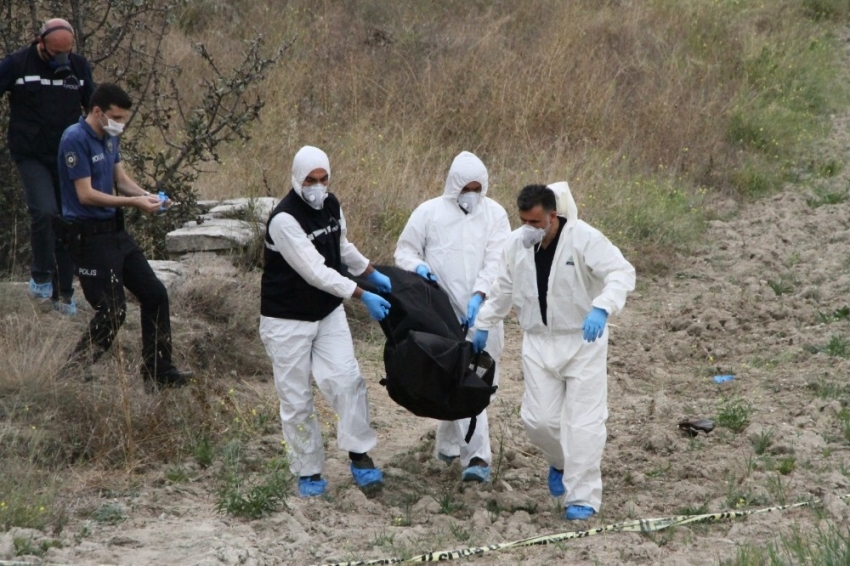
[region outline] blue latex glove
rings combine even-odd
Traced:
[[[488,331],[479,329],[475,333],[472,342],[472,348],[474,353],[478,353],[482,352],[485,348],[489,333]]]
[[[473,327],[481,306],[484,300],[483,296],[477,293],[474,293],[468,302],[467,309],[467,318],[469,327]]]
[[[391,293],[391,282],[389,278],[383,274],[376,270],[375,270],[367,276],[366,280],[373,284],[379,292],[387,293]]]
[[[383,320],[389,312],[391,304],[388,301],[376,294],[364,291],[361,297],[362,302],[364,303],[372,319],[379,321]]]
[[[427,265],[421,264],[415,268],[415,272],[419,275],[427,280],[434,281],[432,282],[437,282],[437,276],[430,272],[430,270]]]
[[[584,320],[583,327],[583,336],[585,341],[593,342],[603,335],[608,315],[604,309],[594,307]]]

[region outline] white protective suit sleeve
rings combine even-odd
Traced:
[[[347,239],[347,227],[344,215],[340,208],[340,225],[341,229],[340,244],[341,259],[342,263],[346,265],[350,273],[355,276],[359,276],[366,270],[370,263],[368,259],[360,253],[356,246]]]
[[[482,330],[491,331],[505,318],[510,311],[513,301],[513,275],[514,263],[511,256],[512,245],[509,243],[504,246],[498,268],[498,274],[487,298],[483,305],[476,321],[476,327]]]
[[[493,284],[498,276],[500,264],[505,244],[511,232],[510,228],[510,224],[506,213],[502,209],[502,214],[491,224],[487,240],[483,264],[474,285],[473,292],[481,292],[488,298]]]
[[[424,249],[427,244],[426,234],[425,230],[427,225],[426,212],[426,207],[420,206],[415,209],[408,220],[399,238],[394,256],[396,264],[399,268],[409,271],[414,271],[420,265],[425,263],[423,256]]]
[[[340,298],[347,299],[351,297],[357,288],[357,284],[326,265],[324,258],[317,250],[295,218],[286,213],[278,213],[269,224],[269,234],[277,249],[287,263],[310,285]],[[347,251],[350,256],[352,251]]]
[[[615,315],[620,313],[624,307],[628,294],[634,290],[636,281],[635,269],[624,257],[618,248],[611,243],[599,230],[585,224],[584,230],[576,230],[575,252],[577,252],[579,261],[583,261],[587,269],[582,272],[591,272],[596,279],[602,283],[601,289],[592,301],[592,306],[603,309],[610,315]]]

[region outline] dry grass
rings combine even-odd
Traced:
[[[261,31],[270,43],[294,42],[283,63],[271,72],[261,94],[267,103],[253,139],[229,148],[216,172],[198,183],[202,197],[283,194],[288,190],[292,154],[305,143],[320,146],[332,157],[333,190],[341,196],[353,238],[368,256],[386,262],[410,211],[423,200],[440,193],[451,157],[465,148],[479,154],[491,170],[492,195],[510,210],[517,190],[527,183],[569,179],[586,218],[601,225],[622,227],[621,247],[639,249],[692,241],[700,230],[702,188],[744,195],[778,189],[784,177],[799,168],[797,150],[822,135],[817,117],[833,104],[826,84],[835,74],[826,23],[813,14],[842,17],[817,3],[736,1],[620,2],[535,0],[497,3],[469,3],[366,0],[354,3],[293,1],[279,4],[194,2],[180,23],[188,36],[171,38],[187,78],[195,67],[185,48],[188,37],[217,47],[225,58],[238,52],[241,38]],[[668,206],[663,186],[674,187],[682,206]],[[647,206],[632,217],[622,211],[635,209],[635,201]],[[647,230],[646,216],[666,215]]]

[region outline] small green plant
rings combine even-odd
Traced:
[[[16,556],[32,556],[43,557],[50,548],[62,548],[62,542],[58,540],[43,540],[36,544],[31,538],[18,537],[14,537],[13,544]]]
[[[203,468],[207,468],[212,465],[214,453],[214,449],[212,441],[208,434],[200,434],[196,439],[195,443],[192,447],[192,454],[197,464]]]
[[[293,484],[293,479],[285,459],[276,458],[265,464],[261,472],[251,477],[246,470],[241,457],[231,454],[223,482],[219,490],[215,509],[219,512],[249,519],[256,519],[276,510],[281,504],[285,504],[286,497]]]
[[[850,307],[845,306],[838,309],[836,309],[831,313],[823,313],[819,311],[817,315],[819,323],[828,324],[833,322],[845,320],[850,317]]]
[[[395,534],[382,531],[376,535],[372,542],[372,547],[392,547],[393,545]]]
[[[718,425],[727,428],[736,433],[742,432],[749,425],[752,412],[752,407],[750,403],[740,398],[733,398],[723,401],[720,405],[717,415],[715,419]]]
[[[499,503],[499,502],[494,499],[487,500],[486,507],[491,523],[494,523],[499,517],[503,509]]]
[[[456,511],[463,509],[464,503],[456,499],[454,491],[450,488],[443,490],[440,495],[434,498],[439,506],[439,513],[444,514],[450,514]]]
[[[810,207],[815,208],[826,205],[833,205],[845,202],[848,198],[848,193],[847,189],[833,191],[823,188],[819,188],[815,190],[815,195],[807,198],[806,201]]]
[[[780,505],[785,505],[787,502],[787,484],[783,482],[782,475],[778,474],[771,474],[767,479],[767,489],[774,501]]]
[[[175,466],[168,469],[166,473],[166,479],[171,483],[175,484],[188,482],[191,479],[186,469],[181,466]]]
[[[770,279],[768,280],[768,284],[774,292],[776,296],[781,296],[793,292],[794,288],[794,281],[790,278],[786,276],[780,276],[778,280]]]
[[[845,358],[850,357],[850,340],[849,340],[838,335],[832,335],[829,342],[824,349],[825,353],[831,356]]]
[[[671,467],[671,463],[668,461],[665,465],[657,467],[645,473],[647,477],[656,478],[666,475],[670,471]]]
[[[774,430],[771,427],[763,430],[754,436],[753,436],[751,440],[755,454],[760,455],[764,454],[773,443]]]
[[[449,528],[453,536],[460,542],[465,542],[469,540],[471,536],[471,530],[464,527],[453,521],[449,521]]]
[[[791,473],[796,467],[796,458],[792,456],[781,459],[779,463],[778,468],[779,473],[783,475],[787,475]]]
[[[844,440],[848,443],[850,443],[850,410],[845,408],[841,410],[838,416],[840,426]]]
[[[123,521],[127,518],[126,517],[122,508],[118,503],[108,503],[103,505],[93,512],[91,518],[98,523],[115,525]]]
[[[815,382],[810,382],[805,386],[810,390],[814,391],[817,397],[824,399],[836,399],[841,400],[846,399],[850,400],[850,384],[837,383],[820,378]]]

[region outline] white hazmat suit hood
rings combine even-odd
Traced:
[[[312,202],[308,201],[305,197],[302,185],[303,182],[310,172],[318,168],[324,169],[328,175],[328,180],[330,180],[331,172],[328,155],[320,149],[312,146],[303,146],[296,154],[293,160],[291,181],[292,187],[299,196],[312,207],[316,208]]]
[[[566,180],[561,182],[552,183],[546,186],[555,193],[556,201],[556,211],[559,215],[563,216],[568,220],[568,224],[574,224],[578,219],[577,207]]]
[[[477,182],[481,184],[480,198],[482,199],[486,196],[488,188],[488,172],[486,167],[480,159],[475,155],[467,151],[463,151],[454,158],[445,182],[443,197],[456,201],[461,192],[466,185],[472,182]]]

